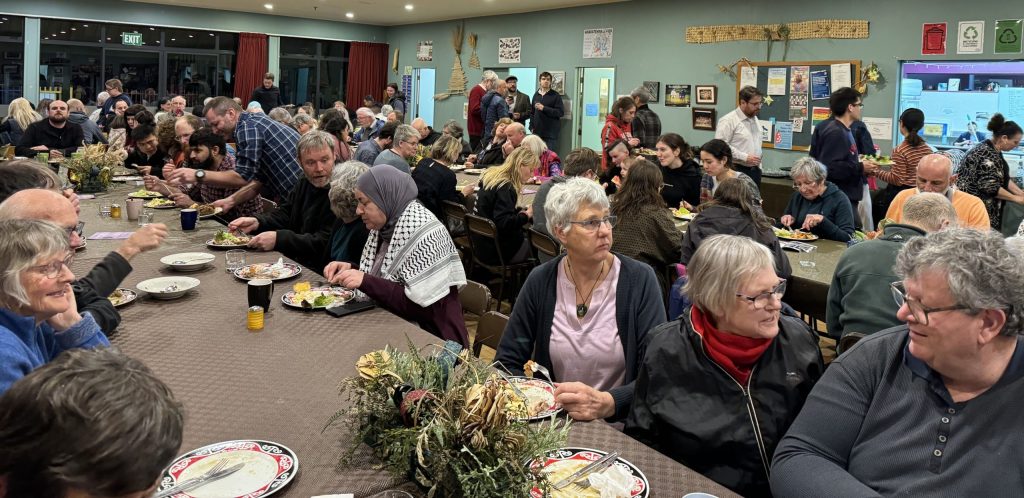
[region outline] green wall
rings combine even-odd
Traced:
[[[735,107],[735,82],[717,70],[716,64],[727,65],[744,56],[754,61],[765,61],[766,43],[745,41],[698,45],[685,43],[685,27],[698,25],[791,22],[822,19],[861,19],[870,21],[870,38],[854,40],[831,39],[791,41],[787,61],[850,59],[876,62],[889,83],[871,88],[865,100],[864,117],[893,117],[898,69],[897,59],[925,59],[920,55],[922,22],[948,22],[950,31],[946,56],[931,56],[926,59],[967,59],[955,54],[955,33],[957,21],[986,20],[986,54],[972,58],[1005,59],[992,55],[994,20],[1024,17],[1024,11],[1012,7],[1013,2],[978,0],[967,3],[953,0],[905,1],[814,2],[787,0],[752,2],[634,0],[622,3],[503,16],[467,19],[464,28],[479,35],[478,52],[482,67],[497,67],[497,38],[519,36],[523,38],[522,62],[515,66],[535,66],[540,70],[563,70],[571,79],[577,67],[616,67],[616,94],[627,94],[644,80],[661,81],[663,91],[664,84],[717,84],[719,91],[718,116]],[[450,34],[457,21],[390,27],[386,38],[392,49],[400,48],[399,75],[389,71],[389,79],[398,81],[403,67],[437,67],[437,89],[446,89],[454,58]],[[690,108],[668,108],[661,104],[652,104],[651,108],[661,116],[664,131],[680,132],[691,144],[699,145],[713,137],[713,132],[692,130]],[[613,55],[612,59],[585,59],[581,58],[583,29],[614,27]],[[435,104],[435,123],[454,118],[461,120],[464,97],[453,97]],[[765,158],[769,166],[787,165],[804,153],[768,151]],[[416,43],[421,40],[434,40],[434,60],[430,62],[415,61]],[[465,45],[462,60],[471,86],[479,82],[480,70],[468,69],[469,47]],[[564,124],[559,154],[569,150],[569,124]],[[777,42],[772,51],[772,60],[781,60],[783,46]],[[888,140],[878,144],[885,151],[892,146]]]
[[[313,19],[305,19],[259,14],[163,5],[115,0],[4,0],[0,5],[0,13],[48,18],[74,19],[123,23],[243,32],[260,32],[273,35],[353,41],[385,41],[386,27]]]

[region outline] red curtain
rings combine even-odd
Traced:
[[[389,59],[389,48],[387,44],[360,42],[351,42],[348,68],[346,96],[346,105],[351,111],[363,106],[362,98],[366,95],[380,95],[387,83],[386,79]]]
[[[256,33],[240,33],[234,79],[233,95],[242,99],[244,108],[247,104],[253,90],[262,84],[263,77],[268,70],[268,35]]]

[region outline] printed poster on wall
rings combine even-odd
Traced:
[[[999,54],[1009,53],[1014,54],[1021,53],[1022,49],[1022,44],[1021,40],[1022,34],[1022,21],[1018,19],[1010,20],[998,20],[994,23],[996,27],[995,32],[994,53]]]
[[[924,23],[922,29],[922,55],[945,55],[946,49],[947,23]]]
[[[757,66],[742,66],[740,70],[740,88],[748,86],[757,86]]]
[[[432,61],[433,45],[433,41],[419,41],[417,48],[417,61]]]
[[[777,149],[791,150],[793,143],[793,123],[789,122],[776,122],[775,126],[774,147]]]
[[[958,23],[957,54],[982,54],[984,47],[984,41],[985,21],[964,21]]]
[[[786,95],[786,79],[787,69],[784,67],[774,67],[769,68],[767,90],[768,95]]]
[[[828,71],[826,70],[812,71],[810,75],[811,81],[811,98],[815,100],[826,99],[830,96],[830,88]]]
[[[813,107],[811,113],[811,123],[812,129],[822,122],[828,119],[830,115],[830,108],[826,107]]]
[[[759,118],[758,123],[760,129],[761,137],[761,142],[772,142],[773,129],[774,121],[766,120],[760,120]]]
[[[521,63],[521,37],[510,37],[508,38],[499,38],[498,57],[498,63],[501,64]]]
[[[841,88],[852,86],[851,75],[851,65],[848,63],[831,64],[831,91],[833,92]]]
[[[613,28],[603,28],[599,29],[584,29],[583,50],[583,58],[610,58],[612,54]]]

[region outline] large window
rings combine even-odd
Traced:
[[[311,102],[320,110],[330,108],[335,100],[344,100],[345,76],[347,69],[349,44],[344,42],[310,40],[298,38],[281,38],[280,74],[278,80],[283,100],[288,104],[302,105],[306,102]]]
[[[133,102],[154,106],[160,97],[175,94],[182,94],[190,107],[200,103],[207,97],[219,95],[232,96],[233,63],[237,42],[237,34],[206,31],[44,19],[41,24],[42,33],[40,69],[40,88],[66,98],[75,97],[90,105],[95,103],[96,94],[103,90],[106,79],[119,78]],[[139,33],[137,44],[123,44],[122,33]]]
[[[24,47],[23,36],[24,22],[22,17],[3,15],[0,18],[0,105],[6,105],[23,94],[23,57]]]

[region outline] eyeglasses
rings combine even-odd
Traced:
[[[794,182],[793,185],[793,189],[795,190],[799,190],[802,188],[815,186],[819,184],[818,182]]]
[[[577,225],[587,232],[596,232],[603,224],[608,223],[609,228],[613,228],[617,223],[617,216],[610,215],[603,218],[579,221],[569,221],[569,223]]]
[[[402,141],[402,143],[408,144],[414,146],[418,146],[419,142],[417,141]]]
[[[764,309],[771,303],[773,298],[781,300],[782,296],[785,294],[787,283],[785,279],[779,279],[779,283],[775,287],[768,291],[753,296],[749,296],[740,293],[736,293],[736,296],[744,299],[751,303],[756,309]]]
[[[919,301],[911,299],[906,296],[906,292],[903,281],[898,281],[890,284],[893,297],[897,305],[901,307],[905,304],[911,312],[916,322],[926,326],[929,324],[929,314],[938,312],[962,310],[972,310],[970,306],[959,305],[931,308],[923,306]]]
[[[853,104],[853,105],[860,108],[864,107],[864,104],[861,102],[857,102],[859,103]]]
[[[53,279],[58,277],[62,271],[64,267],[68,267],[69,271],[71,265],[73,262],[74,254],[70,253],[62,261],[55,261],[48,264],[31,267],[33,270],[37,271],[46,277],[46,278]]]
[[[76,234],[80,237],[82,237],[84,227],[85,223],[80,221],[76,225],[75,227],[67,227],[64,229],[69,239],[70,239],[72,234]]]

